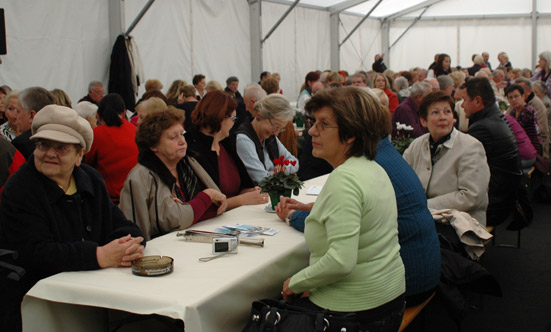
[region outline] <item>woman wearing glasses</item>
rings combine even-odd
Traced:
[[[183,112],[170,105],[166,110],[150,113],[144,118],[136,132],[136,142],[139,150],[138,163],[130,172],[124,184],[120,198],[120,207],[127,217],[135,222],[142,230],[146,239],[162,235],[175,230],[187,228],[202,220],[208,219],[224,212],[226,208],[226,196],[219,191],[218,187],[207,173],[195,159],[186,155],[188,146],[184,137],[183,120]]]
[[[334,167],[305,223],[304,235],[310,251],[310,265],[284,281],[282,293],[284,299],[298,306],[317,311],[330,310],[345,313],[354,313],[362,331],[398,331],[402,318],[404,307],[405,277],[404,267],[399,250],[396,199],[392,184],[385,170],[373,160],[377,153],[377,145],[384,132],[390,129],[388,112],[377,100],[364,90],[356,87],[345,87],[320,91],[306,105],[306,112],[314,114],[316,122],[308,131],[312,137],[313,155],[326,160]]]
[[[255,103],[254,108],[256,115],[252,122],[245,122],[236,131],[236,141],[237,153],[245,166],[250,177],[256,185],[274,170],[273,160],[278,158],[284,155],[285,160],[296,161],[294,166],[290,165],[285,168],[286,174],[296,173],[299,168],[298,160],[286,149],[276,136],[278,133],[282,132],[287,124],[293,117],[295,112],[286,98],[278,94],[272,94]]]
[[[3,309],[0,315],[0,330],[13,331],[20,329],[20,302],[24,294],[39,280],[63,271],[92,270],[120,266],[130,266],[132,260],[143,256],[144,247],[142,233],[136,225],[127,219],[111,200],[101,175],[94,169],[81,163],[84,153],[90,150],[93,139],[93,132],[88,122],[70,108],[56,105],[47,105],[38,112],[33,119],[31,140],[36,142],[36,147],[26,163],[9,179],[2,193],[0,208],[0,223],[1,233],[0,247],[15,250],[19,253],[18,264],[26,270],[25,278],[18,283],[7,278],[0,279]]]
[[[255,187],[238,155],[235,149],[235,137],[231,136],[230,132],[236,120],[236,111],[237,103],[232,97],[220,91],[211,91],[205,95],[198,104],[192,114],[193,127],[184,134],[189,144],[189,155],[193,156],[206,171],[227,198],[228,210],[243,205],[260,204],[268,202],[268,194],[260,194],[260,187]]]

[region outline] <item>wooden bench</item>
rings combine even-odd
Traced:
[[[405,310],[401,325],[398,332],[402,332],[415,318],[425,307],[432,299],[435,295],[435,293],[433,293],[429,298],[422,303],[416,306],[408,308]]]

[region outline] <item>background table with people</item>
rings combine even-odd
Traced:
[[[228,255],[209,262],[200,262],[198,258],[212,256],[211,244],[186,242],[174,232],[149,241],[144,254],[169,256],[174,258],[174,272],[168,275],[154,278],[134,276],[128,269],[106,269],[99,271],[62,273],[40,281],[27,294],[22,305],[23,326],[25,331],[59,331],[64,330],[97,331],[103,327],[102,308],[114,309],[142,315],[155,314],[183,320],[187,331],[240,331],[246,323],[252,301],[267,297],[277,297],[286,278],[308,265],[309,252],[304,240],[304,235],[278,219],[276,214],[266,212],[263,205],[251,205],[240,207],[198,224],[192,228],[211,231],[220,226],[241,223],[275,228],[280,232],[273,236],[265,236],[265,248],[239,246],[237,255]],[[305,193],[311,185],[323,185],[327,176],[309,180],[297,198],[304,202],[314,202],[316,197]],[[144,326],[139,323],[138,330]]]

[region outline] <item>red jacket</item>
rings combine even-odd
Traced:
[[[94,139],[91,149],[85,156],[85,162],[99,171],[103,177],[110,196],[114,203],[118,204],[121,189],[128,174],[133,167],[137,164],[138,150],[135,140],[136,127],[123,118],[121,127],[102,125],[94,128]]]
[[[11,175],[15,173],[23,163],[24,164],[26,161],[24,157],[13,145],[3,138],[0,138],[0,193],[2,192],[5,184]]]

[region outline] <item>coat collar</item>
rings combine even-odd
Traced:
[[[45,191],[48,193],[47,198],[49,203],[53,203],[65,195],[65,193],[57,184],[57,183],[38,171],[35,166],[34,161],[34,155],[31,155],[27,162],[29,167],[43,184]],[[83,169],[90,166],[84,165],[78,167],[74,167],[72,175],[74,176],[77,188],[77,192],[83,195],[89,195],[93,198],[95,195],[91,178]]]

